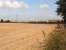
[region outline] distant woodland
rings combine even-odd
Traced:
[[[24,21],[18,22],[15,21],[13,22],[9,20],[5,20],[1,19],[0,22],[1,23],[32,23],[36,24],[39,23],[37,24],[47,23],[45,24],[51,23],[49,24],[58,23],[63,23],[62,19],[61,21],[57,20],[53,20],[45,21],[35,21],[23,22]]]

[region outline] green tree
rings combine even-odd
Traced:
[[[57,12],[57,14],[60,15],[65,16],[63,17],[64,21],[64,25],[66,22],[66,0],[59,0],[55,3],[58,5]]]

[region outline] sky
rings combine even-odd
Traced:
[[[0,0],[0,19],[8,20],[7,19],[14,21],[40,21],[53,20],[62,20],[62,17],[58,16],[56,12],[57,7],[56,3],[55,5],[56,0]]]

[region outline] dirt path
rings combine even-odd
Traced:
[[[25,24],[21,23],[23,24],[17,23],[19,24],[13,23],[8,23],[10,24],[6,23],[0,23],[0,50],[40,50],[40,46],[39,41],[40,43],[43,39],[41,38],[43,38],[43,34],[42,33],[44,32],[46,36],[45,38],[47,39],[48,33],[52,32],[55,28],[56,26],[56,24]]]

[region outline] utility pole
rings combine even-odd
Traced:
[[[18,22],[18,15],[16,13],[16,21],[14,22]]]

